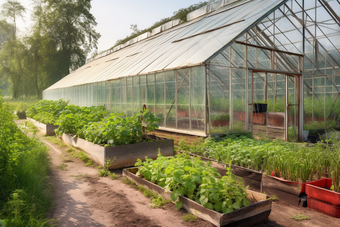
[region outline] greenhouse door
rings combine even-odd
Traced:
[[[264,71],[252,70],[251,79],[251,90],[249,102],[249,128],[255,137],[264,137],[272,139],[283,139],[287,141],[298,141],[302,138],[299,137],[300,102],[299,77],[292,74],[283,72],[277,73],[277,71]]]

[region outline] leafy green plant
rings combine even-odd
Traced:
[[[183,216],[183,221],[189,222],[193,222],[197,220],[197,217],[194,215],[189,213]]]
[[[213,168],[209,162],[206,164],[197,157],[190,159],[188,155],[184,154],[176,155],[176,157],[164,157],[159,154],[157,160],[147,159],[143,162],[139,159],[136,164],[139,168],[137,175],[159,185],[160,186],[165,188],[165,191],[172,191],[171,195],[171,199],[176,202],[177,209],[182,208],[182,203],[179,199],[180,195],[185,196],[193,200],[207,208],[216,210],[217,212],[229,213],[236,209],[249,205],[249,201],[247,197],[246,189],[244,189],[242,183],[238,181],[231,171],[231,168],[227,168],[227,175],[222,177],[219,174],[215,168]]]
[[[51,206],[52,200],[52,192],[49,180],[50,165],[49,156],[47,149],[36,137],[27,137],[17,126],[13,121],[12,111],[5,102],[0,94],[0,189],[0,215],[2,223],[8,226],[43,226],[48,222],[46,219],[48,210]]]
[[[111,161],[110,159],[106,159],[105,162],[104,167],[103,169],[99,169],[98,172],[99,172],[99,176],[102,177],[110,176],[114,178],[115,174],[111,175],[110,171],[109,170],[109,169],[114,161],[115,159]]]
[[[159,119],[155,117],[152,113],[147,110],[138,113],[130,117],[123,118],[125,114],[117,114],[111,113],[110,116],[98,122],[94,122],[89,124],[84,127],[83,134],[85,139],[96,144],[104,144],[107,146],[130,144],[142,142],[143,136],[147,137],[147,133],[153,131],[158,128],[158,123]]]
[[[81,138],[84,138],[84,133],[83,128],[88,125],[94,122],[98,122],[104,119],[104,117],[107,112],[106,108],[103,106],[81,107],[73,105],[67,105],[62,112],[57,121],[54,125],[60,126],[55,131],[57,135],[61,136],[64,133],[72,135],[76,135]]]
[[[211,117],[211,121],[223,121],[228,120],[230,119],[230,115],[228,114],[221,114],[219,115],[212,115]]]
[[[310,218],[308,216],[301,214],[298,213],[298,214],[292,216],[291,218],[295,220],[295,221],[310,220]]]
[[[68,102],[61,100],[56,101],[50,100],[40,100],[29,108],[27,110],[27,116],[45,124],[55,124],[61,114],[65,109],[68,103]]]

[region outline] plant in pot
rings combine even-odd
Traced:
[[[263,102],[258,102],[254,103],[254,105],[253,112],[258,113],[263,113],[267,112],[267,102],[265,101],[261,101]]]

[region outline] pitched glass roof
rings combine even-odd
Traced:
[[[156,72],[202,64],[213,55],[231,42],[244,31],[281,4],[287,0],[242,0],[225,6],[188,22],[184,23],[123,48],[108,55],[95,60],[86,64],[68,75],[47,89],[47,90],[103,81],[111,80],[124,77],[147,74]]]

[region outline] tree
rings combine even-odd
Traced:
[[[8,40],[9,36],[11,36],[12,35],[13,27],[11,24],[7,23],[8,22],[4,20],[0,20],[0,51],[4,43]]]
[[[9,39],[3,46],[0,53],[0,74],[5,75],[9,77],[12,83],[13,89],[12,94],[13,98],[19,98],[23,91],[22,88],[22,80],[25,67],[25,63],[27,59],[27,55],[25,46],[20,40],[16,39],[15,40]]]
[[[23,74],[25,55],[25,47],[21,41],[16,39],[16,24],[17,18],[22,17],[25,12],[25,8],[21,4],[15,0],[14,1],[8,0],[2,5],[1,13],[4,17],[8,19],[12,20],[13,24],[10,26],[8,22],[2,22],[2,27],[9,29],[13,28],[12,29],[12,37],[6,37],[7,41],[3,45],[0,54],[0,74],[3,76],[9,77],[12,83],[13,89],[12,94],[14,98],[19,98],[21,90],[20,88]]]
[[[21,17],[22,19],[24,12],[25,14],[26,10],[19,2],[15,0],[11,1],[12,0],[7,0],[2,6],[2,8],[1,12],[3,16],[12,20],[13,20],[13,31],[12,35],[14,40],[16,36],[16,21],[18,17]]]
[[[91,0],[42,0],[45,4],[43,11],[43,16],[47,32],[50,39],[55,42],[58,52],[56,59],[59,64],[59,79],[69,74],[71,69],[74,70],[86,63],[86,57],[92,48],[97,48],[97,42],[100,37],[100,34],[96,32],[94,28],[97,24],[94,17],[90,12],[91,6]]]

